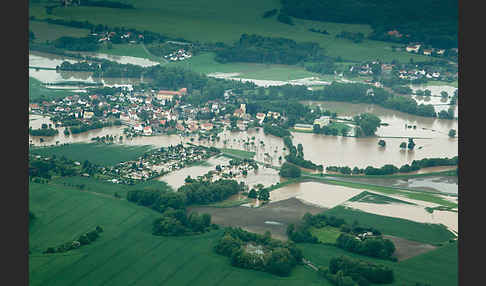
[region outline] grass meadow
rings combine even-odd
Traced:
[[[417,61],[429,59],[425,56],[413,55],[406,52],[398,52],[391,50],[394,44],[385,42],[366,40],[358,44],[348,40],[335,37],[343,31],[361,32],[367,35],[373,30],[367,25],[347,24],[311,21],[293,18],[295,25],[292,26],[278,22],[275,17],[263,19],[262,15],[265,11],[276,8],[281,8],[279,0],[244,0],[234,1],[216,0],[212,1],[196,0],[168,0],[162,1],[140,0],[128,0],[123,2],[133,4],[136,9],[119,9],[83,6],[79,7],[64,7],[54,8],[51,14],[47,15],[45,7],[47,0],[31,1],[28,13],[40,19],[49,17],[91,22],[97,24],[105,24],[109,26],[122,26],[145,30],[149,30],[170,36],[195,41],[231,43],[239,39],[240,35],[244,33],[252,33],[268,36],[289,38],[299,42],[311,41],[319,43],[326,51],[328,55],[335,57],[339,56],[346,61],[359,61],[377,59],[389,61],[395,59],[406,63],[412,58]],[[311,28],[324,29],[328,31],[329,36],[307,31]]]
[[[403,219],[377,215],[357,210],[342,206],[337,206],[325,212],[327,216],[333,216],[344,219],[347,223],[352,223],[356,220],[360,225],[374,227],[380,230],[384,234],[392,235],[419,242],[433,244],[437,244],[446,242],[450,239],[454,238],[454,236],[445,226],[437,224],[425,224]]]

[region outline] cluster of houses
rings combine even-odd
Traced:
[[[416,43],[415,44],[411,44],[405,47],[405,51],[412,53],[421,54],[428,56],[442,56],[444,55],[446,51],[445,49],[425,48],[424,48],[422,44]]]
[[[60,123],[66,120],[76,120],[88,124],[93,121],[104,122],[110,120],[118,120],[124,125],[128,126],[125,130],[125,136],[149,136],[171,132],[187,134],[196,133],[216,132],[222,128],[231,126],[231,116],[237,117],[236,127],[241,130],[246,130],[251,123],[262,124],[264,120],[272,118],[277,119],[283,118],[280,113],[271,111],[256,114],[256,117],[248,114],[244,102],[232,113],[227,111],[228,100],[211,100],[200,106],[194,106],[190,104],[183,104],[184,98],[188,93],[187,87],[176,90],[160,90],[124,91],[112,95],[90,94],[78,94],[66,97],[62,99],[37,103],[30,103],[29,112],[56,117]]]
[[[98,38],[98,42],[109,42],[113,40],[116,37],[121,40],[133,44],[138,42],[139,41],[143,41],[144,36],[142,34],[138,34],[130,32],[122,33],[117,33],[113,31],[106,32],[100,33],[93,33],[90,35]]]
[[[106,168],[103,173],[104,176],[109,178],[107,180],[114,183],[127,183],[133,180],[148,180],[171,172],[185,167],[190,164],[207,159],[216,154],[201,146],[179,144],[175,146],[171,146],[153,151],[147,153],[137,159],[120,163],[110,168]]]
[[[184,49],[180,49],[165,56],[163,57],[171,61],[181,61],[192,57],[192,54],[189,52],[184,50]]]

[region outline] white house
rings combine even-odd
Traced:
[[[321,128],[324,126],[328,125],[330,122],[330,117],[328,116],[322,116],[319,118],[314,120],[314,125],[318,124]]]

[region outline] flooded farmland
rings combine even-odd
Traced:
[[[338,205],[359,194],[361,190],[340,186],[333,185],[314,182],[301,182],[294,184],[288,185],[270,192],[270,200],[272,203],[291,198],[295,198],[307,204],[309,204],[324,208],[331,208]]]
[[[211,215],[212,222],[224,226],[239,226],[246,230],[262,234],[266,231],[271,231],[272,237],[287,241],[286,229],[289,224],[299,224],[304,214],[308,212],[312,214],[321,213],[327,209],[306,204],[294,198],[289,199],[267,204],[258,208],[251,208],[242,206],[230,208],[194,207],[188,207],[189,212],[207,213]]]

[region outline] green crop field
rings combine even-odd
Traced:
[[[358,202],[362,202],[380,204],[398,203],[414,205],[416,204],[405,201],[386,196],[368,192],[366,191],[365,191],[355,196],[348,200],[349,201]]]
[[[334,246],[319,244],[297,244],[301,248],[305,257],[315,264],[321,266],[328,267],[331,258],[337,256],[344,255],[361,259],[389,266],[394,269],[395,279],[395,283],[385,285],[413,285],[417,282],[425,283],[431,285],[458,285],[458,268],[457,243],[448,243],[447,245],[401,262],[393,262],[385,260],[376,259],[348,252]]]
[[[69,159],[78,161],[82,163],[86,160],[99,165],[110,166],[125,161],[133,160],[140,156],[151,149],[151,146],[131,146],[112,144],[108,145],[104,144],[86,143],[76,143],[72,144],[68,144],[59,146],[47,147],[39,147],[31,149],[31,153],[46,156],[50,156],[55,155],[59,157],[64,156]]]
[[[311,230],[312,235],[314,235],[318,239],[320,243],[329,243],[334,244],[341,233],[338,228],[328,226],[320,228],[316,228],[312,227]]]
[[[89,35],[90,31],[86,29],[77,28],[54,24],[44,22],[36,21],[29,21],[29,29],[34,33],[35,37],[35,42],[45,43],[47,41],[51,42],[59,38],[64,36],[77,37],[85,37]]]
[[[30,77],[29,78],[29,101],[41,99],[42,98],[46,100],[51,100],[56,99],[63,98],[67,96],[74,95],[74,93],[69,91],[63,90],[57,90],[51,89],[44,87],[40,81],[34,78]]]
[[[265,19],[261,16],[265,11],[276,8],[280,8],[280,0],[248,0],[233,1],[217,0],[213,1],[195,0],[168,0],[162,1],[140,0],[129,0],[123,2],[133,4],[136,9],[117,9],[85,6],[77,7],[63,7],[53,8],[51,15],[47,14],[44,7],[49,1],[31,1],[29,7],[29,14],[41,19],[49,17],[91,22],[97,24],[105,24],[109,26],[122,26],[145,30],[149,30],[170,36],[194,41],[231,43],[239,39],[240,35],[244,33],[252,33],[268,36],[289,38],[299,42],[310,41],[317,42],[326,50],[328,55],[335,57],[339,56],[346,61],[358,61],[380,59],[390,61],[394,59],[407,63],[411,57],[415,60],[428,60],[427,56],[413,55],[409,53],[392,51],[392,43],[377,41],[365,40],[361,43],[357,44],[345,39],[334,37],[342,31],[370,33],[372,29],[367,25],[348,24],[319,22],[293,18],[295,25],[291,26],[278,22],[275,17]],[[308,31],[309,28],[326,29],[330,35],[324,35]]]
[[[255,156],[255,152],[240,150],[236,149],[232,149],[220,148],[221,152],[223,152],[223,155],[231,155],[242,158],[250,159],[254,157]]]
[[[360,225],[374,227],[381,231],[382,233],[420,242],[432,244],[444,243],[455,236],[444,226],[437,224],[432,224],[420,223],[408,220],[396,218],[377,215],[357,210],[342,206],[337,206],[324,212],[329,216],[333,215],[333,216],[344,219],[346,222],[351,223],[357,220]]]
[[[231,267],[228,258],[215,254],[212,249],[215,240],[221,235],[221,231],[213,231],[203,235],[171,238],[152,236],[151,231],[151,222],[159,215],[155,211],[133,204],[128,201],[62,186],[31,183],[29,193],[29,209],[37,216],[29,231],[29,278],[31,286],[38,285],[117,285],[250,285],[330,285],[314,272],[303,266],[298,266],[289,277],[281,278],[267,273],[247,270]],[[74,239],[85,232],[92,230],[99,224],[104,230],[100,238],[91,244],[63,254],[41,254],[45,249]]]

